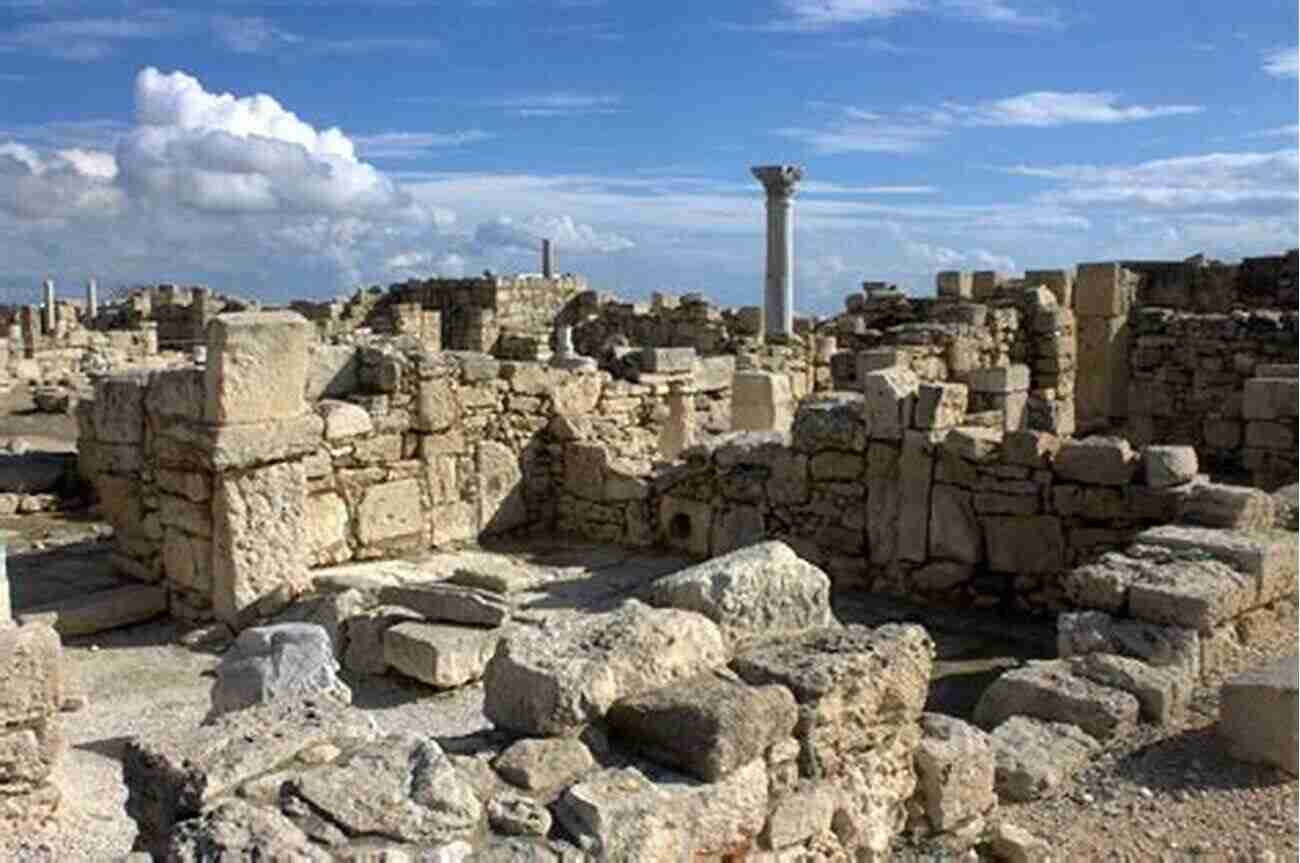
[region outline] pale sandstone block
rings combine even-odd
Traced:
[[[942,298],[959,299],[970,299],[973,295],[973,287],[972,276],[971,272],[953,271],[942,271],[936,274],[936,295]]]
[[[336,562],[348,556],[349,521],[347,507],[337,494],[327,493],[306,498],[304,513],[304,529],[309,557],[316,562]]]
[[[306,387],[307,353],[311,325],[294,312],[242,312],[218,315],[209,326],[204,386],[205,396],[204,420],[223,424],[260,422],[297,416],[303,412]]]
[[[1126,314],[1132,302],[1136,281],[1135,275],[1123,269],[1117,262],[1101,263],[1082,263],[1078,265],[1075,286],[1075,310],[1080,316],[1105,317],[1119,317]]]
[[[788,432],[793,424],[795,404],[788,375],[765,372],[748,371],[737,373],[733,379],[732,390],[732,431],[775,431]]]
[[[420,534],[423,526],[420,487],[418,481],[413,478],[371,486],[366,492],[357,508],[357,539],[364,545]]]
[[[477,447],[476,458],[479,511],[478,530],[482,533],[491,533],[509,530],[523,525],[527,520],[527,510],[524,496],[523,475],[517,455],[507,445],[494,441],[481,441]]]
[[[964,421],[968,399],[968,389],[966,385],[957,383],[943,383],[935,384],[925,383],[919,385],[916,405],[914,413],[914,426],[920,429],[945,429],[960,425]]]
[[[916,375],[909,370],[897,367],[867,374],[861,380],[864,394],[863,418],[868,439],[901,440],[906,429],[910,426],[919,383]]]

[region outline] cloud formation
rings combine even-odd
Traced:
[[[1273,49],[1265,54],[1263,70],[1271,76],[1283,78],[1296,78],[1300,71],[1300,48],[1295,46]]]
[[[1000,0],[780,0],[778,16],[761,29],[775,31],[813,33],[890,19],[906,15],[919,14],[1025,29],[1054,28],[1063,26],[1057,10],[1049,8],[1036,12],[1027,11]]]

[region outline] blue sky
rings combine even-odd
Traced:
[[[356,286],[419,276],[536,270],[538,239],[552,237],[562,268],[585,274],[594,287],[637,299],[654,290],[701,291],[730,306],[761,301],[764,197],[748,166],[777,161],[803,164],[807,176],[796,200],[796,306],[803,312],[833,312],[864,279],[889,281],[928,294],[935,270],[1067,267],[1084,260],[1271,254],[1297,244],[1297,7],[1294,1],[1045,3],[1038,0],[772,0],[636,3],[617,0],[451,0],[435,3],[317,0],[148,5],[120,0],[0,0],[0,301],[31,302],[47,273],[69,293],[93,274],[103,286],[176,280],[273,301],[350,293]]]

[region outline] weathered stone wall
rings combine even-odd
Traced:
[[[867,395],[842,393],[803,402],[790,432],[746,433],[721,437],[687,450],[682,462],[642,472],[597,441],[577,439],[565,445],[561,527],[589,536],[636,545],[663,544],[700,557],[717,555],[764,538],[781,538],[834,575],[841,585],[909,595],[929,602],[1051,610],[1071,607],[1060,576],[1104,549],[1126,547],[1142,529],[1179,520],[1221,527],[1261,527],[1271,523],[1271,506],[1262,492],[1213,484],[1198,476],[1194,453],[1181,449],[1169,469],[1152,468],[1171,459],[1159,446],[1138,452],[1120,438],[1063,439],[1049,433],[963,425],[965,396],[961,384],[921,384],[911,371],[898,367],[868,374]]]
[[[1127,317],[1130,330],[1127,434],[1135,443],[1158,442],[1193,445],[1207,468],[1225,476],[1243,476],[1253,472],[1279,474],[1274,486],[1294,481],[1296,440],[1294,371],[1278,373],[1281,366],[1296,366],[1299,334],[1295,306],[1285,311],[1264,310],[1240,311],[1229,314],[1193,314],[1165,308],[1137,308]],[[1255,377],[1291,378],[1288,384],[1280,380],[1274,387],[1292,392],[1289,401],[1251,400],[1246,391]],[[1291,471],[1265,469],[1260,452],[1290,453]]]
[[[1204,260],[1200,255],[1184,261],[1123,261],[1122,266],[1140,277],[1136,305],[1172,308],[1192,312],[1225,312],[1242,309],[1294,309],[1298,303],[1297,287],[1298,251],[1293,249],[1282,255],[1247,258],[1236,264]]]
[[[762,340],[762,309],[758,307],[722,309],[699,294],[675,295],[656,293],[650,303],[628,303],[611,296],[588,291],[576,298],[562,316],[562,322],[573,324],[574,343],[579,352],[598,358],[616,346],[659,347],[692,347],[702,356],[740,353],[756,349]]]

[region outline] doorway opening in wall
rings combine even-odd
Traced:
[[[690,516],[684,513],[677,513],[670,519],[669,526],[669,535],[671,540],[678,542],[685,542],[692,536],[692,526]]]

